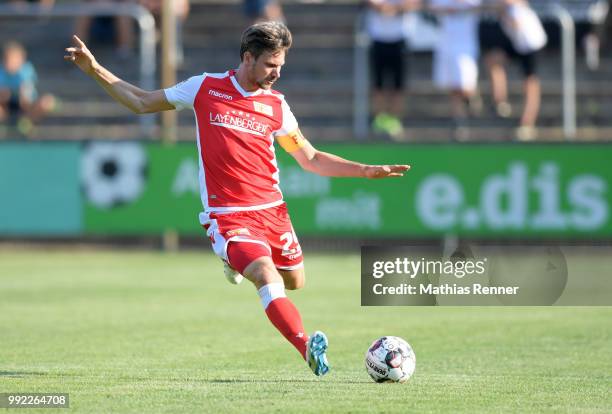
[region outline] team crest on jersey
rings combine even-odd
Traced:
[[[246,228],[241,228],[232,230],[226,232],[226,236],[229,237],[231,237],[241,235],[250,235],[250,233],[248,229]]]
[[[258,102],[253,102],[254,106],[254,110],[265,115],[272,116],[273,116],[273,110],[272,106],[268,105]]]

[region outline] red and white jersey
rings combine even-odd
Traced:
[[[207,220],[207,213],[252,210],[256,210],[276,206],[284,203],[279,185],[279,174],[275,155],[274,138],[291,135],[298,129],[298,124],[283,96],[276,91],[260,89],[254,92],[247,92],[239,84],[235,77],[235,70],[219,74],[204,73],[164,90],[167,100],[178,109],[191,108],[195,112],[199,158],[199,179],[204,213],[199,220],[204,224]]]

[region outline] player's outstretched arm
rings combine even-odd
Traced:
[[[72,62],[86,74],[92,78],[115,100],[128,108],[133,112],[139,114],[150,113],[175,109],[175,107],[167,101],[164,90],[146,91],[120,79],[98,63],[93,55],[82,41],[75,35],[73,39],[74,46],[69,47],[65,49],[66,53],[64,60]]]
[[[410,169],[410,165],[369,165],[347,160],[336,155],[320,151],[314,148],[303,136],[299,130],[291,138],[292,144],[286,148],[303,169],[324,176],[347,177],[361,177],[373,179],[391,177],[401,177],[405,171]]]

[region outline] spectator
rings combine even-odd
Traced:
[[[176,29],[176,62],[177,66],[181,66],[184,60],[183,41],[183,25],[189,14],[190,8],[189,0],[173,0],[174,10],[177,17],[176,22],[177,26]],[[163,0],[139,0],[141,4],[151,12],[157,21],[157,27],[160,27],[159,21],[162,14]]]
[[[250,20],[249,24],[253,24],[268,21],[272,21],[285,22],[285,19],[282,8],[278,0],[243,0],[244,11],[246,16]]]
[[[508,101],[507,82],[505,67],[505,62],[508,57],[520,64],[524,78],[524,104],[519,126],[516,132],[516,138],[522,140],[530,140],[536,138],[536,131],[535,127],[540,105],[540,83],[536,71],[536,53],[545,46],[547,39],[541,22],[525,0],[502,0],[501,7],[500,24],[489,23],[487,33],[481,33],[485,55],[485,64],[490,75],[493,99],[497,114],[501,117],[510,117],[512,109]]]
[[[440,22],[440,36],[434,51],[434,65],[433,76],[435,85],[441,89],[449,91],[450,95],[451,111],[455,126],[454,138],[459,139],[466,139],[469,133],[467,126],[468,106],[470,99],[474,97],[477,89],[478,68],[477,59],[479,51],[477,35],[477,15],[480,5],[480,0],[432,0],[431,10],[438,15]]]
[[[385,133],[396,139],[403,134],[403,128],[401,120],[404,111],[405,45],[409,21],[407,12],[417,6],[416,1],[404,0],[368,0],[368,11],[366,17],[366,29],[371,40],[370,55],[371,70],[373,77],[373,111],[374,115],[372,129],[378,133]]]
[[[609,1],[598,1],[589,7],[588,16],[588,20],[582,23],[578,23],[576,27],[576,33],[578,38],[582,38],[582,43],[585,55],[586,66],[591,70],[595,71],[599,69],[600,61],[600,50],[602,38],[605,39],[604,29],[609,9]]]
[[[92,35],[99,40],[105,41],[110,38],[115,38],[118,57],[122,59],[128,59],[132,54],[134,39],[133,25],[130,16],[102,17],[81,16],[77,19],[75,30],[77,36],[87,43]],[[107,4],[131,2],[133,0],[86,0],[87,3]],[[116,35],[113,35],[113,28]]]
[[[54,109],[56,102],[53,96],[47,94],[39,97],[36,87],[37,77],[34,67],[27,59],[26,51],[22,45],[13,41],[9,41],[4,45],[3,56],[3,63],[0,69],[0,122],[6,122],[10,116],[18,117],[17,128],[23,135],[30,135],[33,129],[33,124]]]
[[[587,66],[591,71],[595,71],[599,69],[600,61],[600,37],[596,28],[601,26],[592,25],[589,29],[588,33],[584,36],[583,41],[583,46],[585,53],[585,58]]]

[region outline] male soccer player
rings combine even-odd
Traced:
[[[294,231],[280,190],[274,150],[274,139],[293,156],[302,168],[320,175],[375,178],[403,176],[409,165],[367,165],[354,162],[315,149],[301,134],[296,120],[283,96],[271,88],[279,76],[293,38],[283,23],[267,22],[250,26],[242,35],[239,68],[222,73],[203,73],[167,89],[152,91],[145,91],[118,78],[98,63],[82,41],[74,35],[74,46],[66,49],[65,59],[73,62],[84,72],[98,82],[112,98],[138,114],[188,108],[195,112],[200,171],[199,179],[204,210],[200,215],[200,221],[212,242],[214,252],[228,265],[226,275],[232,283],[240,283],[242,275],[256,286],[268,319],[297,350],[318,377],[330,371],[326,354],[328,343],[326,335],[318,331],[309,337],[305,336],[300,313],[286,296],[285,289],[301,289],[305,279],[301,248]]]

